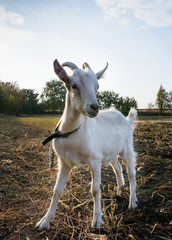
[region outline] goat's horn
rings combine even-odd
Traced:
[[[97,73],[96,74],[97,79],[100,79],[106,70],[108,66],[108,62],[107,61],[106,67],[102,70]]]
[[[83,65],[83,69],[87,68],[88,70],[92,70],[91,69],[88,63],[85,62]]]
[[[66,66],[72,69],[72,70],[77,69],[79,68],[73,63],[71,62],[66,62],[61,65],[62,67]]]

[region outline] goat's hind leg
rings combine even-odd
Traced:
[[[137,206],[137,202],[138,202],[136,194],[136,173],[135,166],[136,158],[136,154],[133,149],[129,148],[128,149],[128,150],[124,152],[124,157],[126,164],[128,175],[129,182],[130,186],[130,195],[129,204],[129,208],[136,208]]]
[[[112,162],[111,163],[112,168],[116,176],[117,184],[117,192],[120,196],[121,193],[121,190],[124,185],[124,180],[122,171],[122,167],[118,161],[118,157],[116,157],[116,159]]]
[[[67,180],[70,172],[70,168],[67,166],[63,160],[59,159],[60,163],[60,168],[56,182],[54,189],[54,190],[50,205],[48,210],[44,217],[36,224],[36,227],[40,230],[45,229],[49,229],[50,221],[50,220],[54,218],[57,205],[58,201],[60,198]]]

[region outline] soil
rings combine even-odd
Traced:
[[[91,177],[88,168],[75,168],[71,173],[66,188],[58,205],[55,219],[51,222],[50,229],[38,232],[35,227],[36,222],[45,214],[50,202],[58,170],[56,167],[49,169],[48,150],[49,146],[41,146],[41,142],[47,134],[47,131],[38,128],[25,125],[17,125],[13,128],[4,129],[2,124],[0,128],[0,182],[0,239],[25,239],[29,240],[52,239],[126,239],[172,239],[172,134],[172,120],[164,121],[159,120],[153,121],[138,121],[134,131],[135,143],[135,150],[137,153],[137,187],[138,207],[133,210],[128,209],[129,189],[125,167],[120,158],[120,161],[123,166],[124,175],[126,183],[121,196],[116,194],[116,178],[111,168],[102,168],[102,201],[103,217],[105,224],[103,228],[91,228],[93,203],[90,191],[90,187]]]

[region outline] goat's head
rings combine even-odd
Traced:
[[[70,62],[66,62],[61,65],[59,63],[56,59],[54,62],[54,70],[60,80],[64,82],[67,90],[70,95],[71,103],[72,103],[72,107],[79,112],[89,117],[96,117],[99,111],[99,107],[96,98],[97,90],[99,85],[98,84],[98,79],[100,79],[107,68],[109,64],[107,64],[105,68],[99,72],[95,74],[94,73],[91,69],[89,65],[86,63],[83,64],[83,69],[79,69],[76,65]],[[73,75],[69,76],[68,75],[63,67],[65,67],[66,66],[72,69],[72,74]]]

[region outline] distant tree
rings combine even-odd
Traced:
[[[97,99],[101,110],[102,109],[106,109],[112,106],[119,110],[126,115],[127,115],[131,107],[133,107],[137,108],[137,103],[135,99],[133,98],[125,97],[127,98],[119,97],[119,94],[112,91],[101,91],[97,93]]]
[[[3,98],[2,111],[3,113],[14,114],[19,114],[19,111],[20,113],[22,107],[21,105],[21,101],[20,90],[17,83],[15,82],[13,83],[9,82],[3,83],[5,82],[0,82],[1,89],[3,89],[3,94],[1,98]]]
[[[38,113],[39,111],[38,100],[39,102],[38,96],[39,94],[38,93],[34,93],[34,90],[30,89],[22,89],[20,92],[22,96],[23,100],[23,108],[22,112],[24,113],[31,114]]]
[[[164,110],[168,108],[168,95],[166,91],[163,87],[162,84],[161,84],[157,94],[156,102],[156,106],[157,106],[159,110],[161,115],[163,114]]]
[[[65,98],[66,90],[62,82],[60,81],[54,80],[50,80],[52,81],[47,82],[45,87],[41,95],[41,100],[42,104],[44,104],[46,109],[53,112],[58,111],[63,111],[65,104]]]
[[[115,106],[117,104],[118,100],[118,96],[120,95],[112,91],[99,91],[97,94],[97,100],[99,104],[100,109],[106,109],[112,106]]]
[[[172,91],[168,91],[170,92],[167,92],[167,105],[168,109],[172,109]]]
[[[128,115],[128,113],[131,108],[132,107],[137,108],[138,106],[138,105],[135,99],[133,98],[126,97],[122,99],[121,97],[121,103],[122,103],[119,109],[124,115]]]

